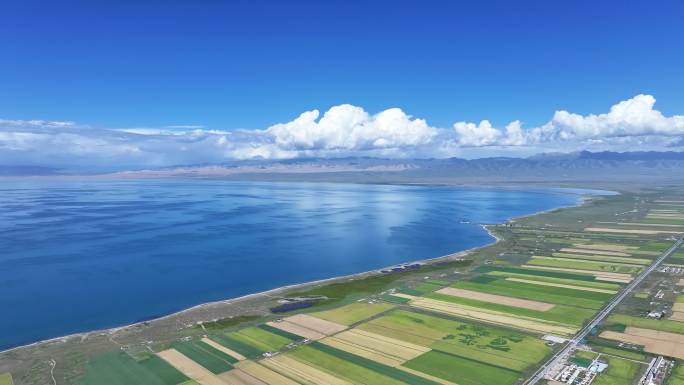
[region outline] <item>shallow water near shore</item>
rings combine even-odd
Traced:
[[[404,262],[436,257],[478,246],[494,241],[479,224],[502,222],[509,218],[579,203],[581,191],[542,189],[518,190],[456,187],[303,183],[235,182],[205,180],[131,180],[127,181],[5,181],[0,189],[0,349],[83,331],[112,327],[152,318],[206,302],[239,296],[290,284],[362,272]]]

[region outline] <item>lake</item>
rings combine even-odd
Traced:
[[[208,301],[225,299],[290,284],[360,272],[414,260],[436,257],[493,242],[479,224],[502,222],[509,218],[578,203],[578,193],[559,190],[521,190],[422,186],[246,182],[174,180],[88,181],[3,181],[0,197],[0,349],[77,332],[123,325],[176,311]]]

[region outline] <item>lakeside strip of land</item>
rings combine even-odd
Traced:
[[[262,298],[270,299],[286,293],[343,281],[368,277],[385,274],[380,271],[389,269],[398,265],[392,265],[368,271],[282,286],[267,290],[228,299],[202,303],[182,310],[157,317],[119,326],[75,333],[63,336],[51,338],[13,347],[0,351],[0,355],[24,349],[45,345],[62,343],[73,340],[84,340],[89,337],[106,335],[112,338],[118,333],[139,327],[143,325],[153,327],[157,324],[170,320],[181,321],[185,315],[193,322],[181,322],[186,328],[200,323],[217,321],[215,317],[204,317],[203,313],[221,312],[222,309],[232,306],[239,306],[244,303]],[[479,224],[494,241],[479,246],[441,256],[430,258],[404,262],[399,265],[420,264],[431,264],[461,259],[476,251],[499,243],[503,240],[493,232],[490,227],[514,221],[518,219],[527,218],[547,213],[564,208],[584,206],[597,195],[590,195],[599,191],[606,193],[619,194],[615,191],[587,190],[567,191],[565,193],[578,195],[577,205],[562,206],[510,218],[501,223],[485,224]]]

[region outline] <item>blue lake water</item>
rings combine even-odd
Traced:
[[[403,262],[439,256],[492,242],[491,238],[478,224],[501,222],[509,218],[577,203],[580,196],[555,190],[506,190],[502,189],[305,183],[265,183],[194,180],[51,182],[1,182],[0,193],[0,349],[77,332],[122,325],[177,311],[203,302],[229,298],[290,284],[365,271]]]

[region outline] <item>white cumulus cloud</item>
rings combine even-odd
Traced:
[[[411,157],[438,158],[457,156],[527,155],[542,151],[604,150],[681,149],[684,145],[684,115],[666,116],[654,108],[656,99],[649,95],[639,95],[614,105],[605,113],[582,115],[566,111],[556,111],[548,122],[537,127],[526,128],[517,119],[502,127],[496,127],[488,119],[475,123],[458,121],[450,128],[432,127],[425,119],[415,118],[398,108],[391,108],[372,115],[360,107],[347,104],[334,106],[322,114],[317,110],[303,112],[293,120],[261,129],[209,129],[199,125],[179,125],[156,128],[97,128],[70,122],[35,120],[0,120],[0,164],[26,164],[76,168],[82,167],[115,169],[168,166],[183,164],[216,163],[232,160],[257,159],[283,159],[301,157],[367,156],[401,158]]]

